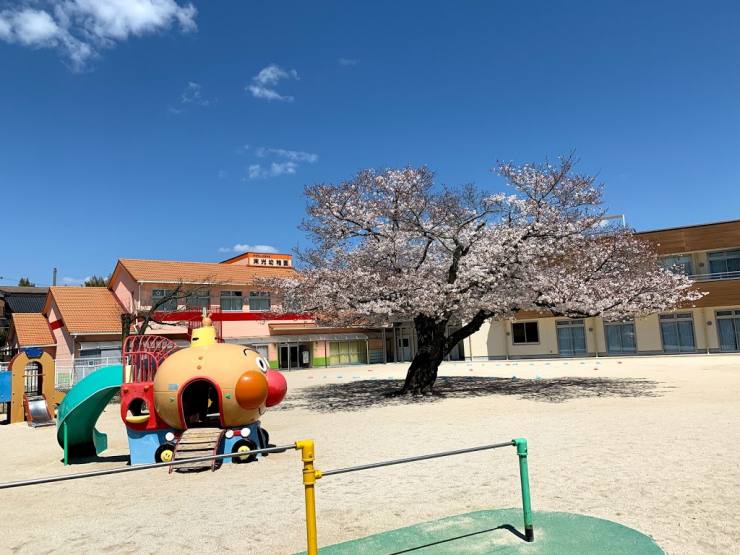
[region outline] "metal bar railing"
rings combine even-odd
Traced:
[[[534,542],[534,537],[527,457],[528,453],[527,440],[523,438],[518,438],[510,441],[474,447],[403,458],[331,470],[324,472],[314,469],[315,455],[315,448],[313,440],[305,440],[296,442],[296,448],[301,450],[303,465],[303,478],[305,499],[307,555],[318,555],[318,548],[315,499],[315,487],[316,481],[326,476],[335,475],[412,462],[500,448],[507,447],[516,447],[519,462],[520,478],[525,536],[526,542]]]
[[[321,473],[322,477],[382,467],[418,461],[450,456],[469,453],[486,450],[515,446],[514,440],[508,442],[493,444],[470,448],[447,451],[424,455],[379,462],[356,466],[325,471]]]
[[[165,462],[113,468],[87,472],[53,476],[2,483],[0,483],[0,490],[42,484],[85,478],[160,468],[178,466],[195,462],[203,462],[211,460],[218,460],[236,457],[250,456],[262,454],[277,453],[282,453],[287,451],[296,449],[296,443],[291,445],[279,446],[267,448],[250,450],[248,454],[242,453],[233,453],[203,456]]]

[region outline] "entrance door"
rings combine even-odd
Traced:
[[[586,341],[584,320],[578,319],[576,320],[557,321],[556,326],[559,352],[561,356],[584,356],[586,353]]]
[[[693,352],[696,350],[694,337],[693,318],[691,313],[674,313],[676,314],[660,315],[660,322],[661,333],[664,351],[669,353],[684,352]]]
[[[717,326],[720,346],[720,350],[725,352],[732,351],[740,351],[740,310],[728,310],[726,311],[717,311]]]
[[[412,332],[410,328],[403,327],[399,327],[396,332],[397,334],[397,346],[398,362],[408,362],[412,360],[412,346],[411,344]]]
[[[186,428],[203,427],[221,427],[220,403],[220,399],[218,391],[214,385],[209,380],[203,379],[195,379],[184,387],[180,394],[181,415]]]
[[[636,353],[635,327],[633,322],[605,322],[605,331],[607,347],[607,352],[611,354]]]
[[[301,367],[300,345],[296,344],[288,344],[286,345],[281,345],[279,351],[279,367],[282,369],[295,369]]]

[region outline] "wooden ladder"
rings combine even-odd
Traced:
[[[173,460],[182,460],[212,455],[216,455],[224,434],[224,430],[217,428],[191,428],[184,431],[178,440],[175,447]],[[178,465],[175,467],[171,466],[168,472],[172,473],[173,469],[179,472],[195,472],[209,470],[214,471],[221,466],[222,461],[214,459],[205,461],[198,461],[191,463]]]

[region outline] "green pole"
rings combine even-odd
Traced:
[[[522,498],[525,533],[525,540],[528,542],[534,542],[534,533],[532,519],[532,515],[527,456],[528,456],[527,441],[525,438],[517,438],[512,441],[516,447],[519,460],[520,477],[521,481]]]
[[[66,421],[62,424],[63,428],[64,458],[64,464],[65,466],[69,464],[68,438],[68,426]]]

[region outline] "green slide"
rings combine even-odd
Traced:
[[[98,369],[77,383],[65,396],[57,411],[57,439],[60,445],[64,450],[64,465],[69,464],[69,457],[81,457],[92,456],[102,453],[107,447],[107,435],[95,429],[96,422],[110,400],[121,390],[123,369],[121,365],[112,365]]]

